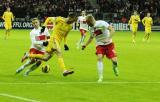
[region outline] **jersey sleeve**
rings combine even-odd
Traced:
[[[44,43],[42,41],[38,41],[37,42],[36,37],[32,31],[30,33],[30,37],[32,44],[38,45],[42,45]]]

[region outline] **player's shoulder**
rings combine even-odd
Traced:
[[[65,18],[60,16],[59,16],[57,17],[56,18],[56,22],[64,22],[65,20]]]
[[[108,22],[102,20],[98,20],[97,19],[96,24],[108,24]]]
[[[35,30],[34,28],[30,31],[30,35],[34,34]]]

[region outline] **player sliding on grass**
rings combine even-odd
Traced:
[[[80,40],[77,44],[77,49],[79,49],[79,48],[82,44],[83,43],[86,36],[87,31],[88,29],[88,25],[86,23],[86,12],[84,11],[82,11],[81,16],[79,16],[77,21],[80,25],[80,30],[81,36]]]
[[[30,33],[31,42],[32,42],[29,52],[29,54],[25,54],[23,58],[22,57],[22,62],[24,61],[27,55],[29,56],[37,54],[44,55],[45,51],[44,42],[48,39],[49,39],[50,34],[49,33],[47,29],[43,27],[40,27],[40,23],[38,19],[36,18],[35,17],[32,21],[32,23],[34,28]],[[31,72],[40,66],[42,62],[41,60],[33,58],[29,58],[31,59],[28,59],[26,63],[16,70],[16,74],[20,73],[20,72],[28,66],[32,64],[33,64],[31,68],[26,71],[24,75],[26,76]]]
[[[69,47],[67,45],[66,39],[69,32],[72,28],[72,23],[78,20],[77,19],[77,18],[75,14],[74,13],[70,13],[72,14],[69,14],[68,18],[58,17],[56,17],[55,21],[55,25],[53,29],[53,32],[50,38],[50,41],[45,43],[49,45],[47,46],[45,55],[34,55],[28,56],[32,58],[37,58],[47,61],[55,54],[58,56],[58,62],[63,72],[63,76],[65,76],[73,73],[75,71],[71,71],[67,69],[64,63],[61,50],[60,45],[60,44],[64,39],[64,46],[65,50],[69,50]]]
[[[102,61],[104,56],[105,56],[111,60],[113,65],[113,70],[116,76],[118,76],[119,72],[118,71],[117,56],[114,49],[114,43],[112,42],[112,38],[114,30],[113,27],[106,22],[101,20],[96,21],[92,15],[87,15],[86,20],[87,24],[91,27],[90,29],[91,35],[88,41],[82,46],[82,50],[84,50],[92,41],[94,37],[96,40],[96,52],[98,61],[97,63],[98,73],[99,77],[98,82],[102,82],[103,80],[103,61]]]
[[[145,27],[145,34],[143,40],[144,41],[148,41],[150,36],[151,30],[153,23],[152,17],[150,17],[150,13],[147,13],[147,16],[142,19],[142,22]]]

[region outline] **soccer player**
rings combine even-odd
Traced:
[[[114,43],[112,41],[112,37],[114,32],[114,28],[106,22],[101,20],[96,21],[92,15],[87,15],[86,20],[87,24],[91,27],[90,30],[91,34],[89,40],[82,46],[82,50],[84,50],[92,41],[94,37],[96,40],[96,52],[97,58],[98,62],[97,60],[98,75],[99,77],[98,82],[102,82],[103,80],[103,61],[102,61],[104,57],[105,56],[111,60],[113,65],[113,70],[115,75],[118,76],[119,74],[118,70],[117,57],[114,47]]]
[[[34,28],[30,33],[31,43],[32,43],[29,51],[29,55],[28,56],[37,54],[40,55],[44,55],[45,51],[44,43],[50,36],[49,31],[48,33],[48,29],[41,27],[40,28],[40,23],[38,19],[36,18],[35,17],[32,21],[33,26]],[[31,68],[26,71],[24,75],[26,76],[31,72],[40,66],[42,62],[41,60],[33,58],[29,58],[31,59],[28,59],[26,63],[16,70],[16,74],[20,73],[20,72],[28,66],[32,64],[34,64]],[[22,63],[24,59],[27,54],[22,58]]]
[[[14,19],[13,13],[10,11],[10,7],[7,7],[7,9],[3,14],[2,18],[4,21],[4,25],[6,32],[5,30],[5,35],[4,39],[6,40],[9,36],[10,35],[10,31],[12,28],[12,22]]]
[[[143,40],[144,41],[148,41],[148,40],[150,36],[151,30],[151,26],[152,28],[153,22],[152,17],[150,17],[150,13],[147,13],[147,16],[142,19],[142,22],[145,27],[145,34]]]
[[[77,17],[74,13],[70,13],[67,18],[60,17],[56,17],[55,22],[55,27],[54,25],[52,36],[51,34],[49,42],[45,42],[49,44],[48,45],[46,49],[46,53],[47,52],[44,56],[38,56],[36,55],[32,56],[28,56],[32,58],[37,58],[47,61],[54,55],[52,54],[56,54],[58,57],[58,62],[63,72],[63,76],[66,76],[70,74],[74,73],[74,71],[71,71],[67,69],[64,63],[64,61],[62,56],[61,47],[60,49],[60,44],[64,39],[64,50],[69,50],[69,47],[67,45],[67,39],[66,39],[69,32],[71,31],[72,27],[72,23],[76,21],[77,21]]]
[[[82,42],[83,43],[86,36],[86,33],[88,29],[88,25],[86,23],[86,17],[85,19],[86,15],[86,13],[87,12],[83,11],[81,12],[81,16],[79,16],[77,21],[80,25],[80,30],[81,36],[80,40],[77,44],[77,48],[78,50],[81,44],[82,46]]]
[[[135,40],[138,27],[138,23],[140,22],[140,18],[138,14],[137,15],[137,11],[134,11],[134,13],[130,18],[129,23],[128,21],[128,26],[131,26],[132,32],[132,42],[135,43]]]

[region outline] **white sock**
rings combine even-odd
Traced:
[[[28,60],[25,64],[20,67],[19,69],[23,69],[22,70],[26,68],[26,67],[30,65],[30,60]]]
[[[98,74],[99,78],[103,78],[103,62],[102,61],[98,61],[97,64]]]

